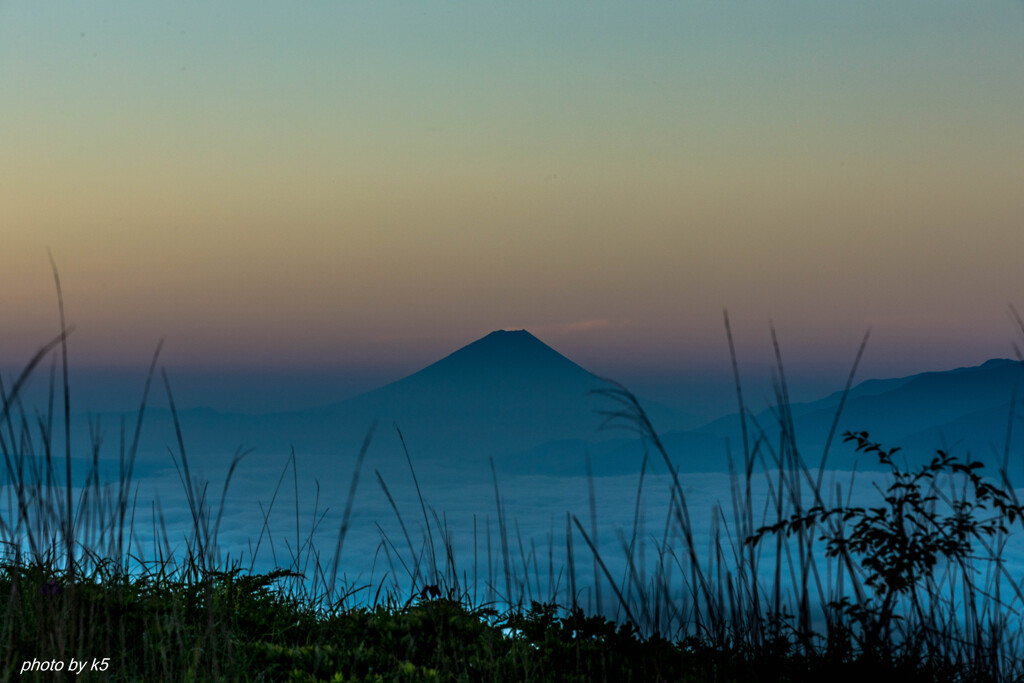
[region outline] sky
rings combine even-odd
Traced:
[[[722,310],[729,310],[741,367],[757,374],[771,365],[770,323],[776,327],[788,373],[810,392],[841,387],[865,330],[873,330],[860,375],[882,377],[963,366],[1012,355],[1008,305],[1024,308],[1024,2],[683,2],[353,3],[53,1],[0,1],[0,367],[16,367],[60,329],[48,249],[59,269],[76,368],[121,372],[145,366],[161,338],[164,362],[183,375],[292,378],[280,401],[311,403],[399,378],[496,329],[526,329],[594,372],[631,381],[657,395],[707,385],[729,371]]]

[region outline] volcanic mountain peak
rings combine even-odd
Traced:
[[[497,330],[465,346],[407,378],[425,379],[442,376],[467,378],[493,375],[546,377],[550,379],[572,377],[589,381],[596,379],[590,373],[525,330]]]

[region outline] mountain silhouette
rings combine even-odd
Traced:
[[[386,410],[418,412],[432,404],[446,412],[445,403],[456,402],[460,409],[479,414],[490,413],[494,417],[512,417],[506,413],[537,412],[527,404],[547,396],[552,402],[577,400],[605,383],[525,330],[510,331],[500,330],[491,333],[417,372],[393,383],[350,400],[338,406],[369,405]]]
[[[853,457],[850,448],[842,444],[841,436],[846,431],[869,431],[872,440],[889,447],[902,447],[901,456],[915,462],[930,460],[937,448],[955,447],[958,454],[990,455],[995,447],[1001,452],[1011,408],[1011,400],[1024,377],[1021,362],[1007,359],[993,359],[979,365],[885,380],[868,380],[853,387],[847,397],[830,450],[829,461],[835,466],[850,466]],[[799,446],[807,464],[815,465],[819,462],[841,398],[841,391],[819,400],[789,406]],[[740,421],[735,414],[712,422],[700,429],[700,433],[729,438],[736,444]],[[754,418],[769,443],[777,444],[779,429],[776,407],[758,413]],[[873,467],[878,463],[861,460],[859,467]],[[667,436],[669,443],[680,437]]]
[[[254,416],[199,409],[180,412],[181,431],[194,462],[225,462],[240,448],[254,448],[253,457],[281,463],[293,449],[307,470],[334,473],[345,456],[357,453],[371,423],[378,426],[369,451],[376,467],[407,466],[398,429],[416,466],[488,471],[492,458],[500,471],[583,475],[588,457],[596,475],[638,471],[645,448],[633,434],[603,428],[603,411],[620,407],[595,391],[611,386],[525,330],[498,330],[487,335],[404,378],[345,401],[310,410]],[[843,431],[866,431],[886,446],[901,446],[907,459],[926,462],[938,448],[948,445],[991,462],[993,454],[1001,454],[1015,388],[1024,377],[1020,362],[996,358],[979,366],[859,383],[850,390],[829,453],[829,467],[853,467],[855,454],[841,439]],[[727,416],[695,430],[673,429],[681,417],[669,409],[641,400],[676,467],[683,471],[724,471],[730,454],[739,463],[743,446],[737,415]],[[807,465],[818,465],[842,394],[834,393],[819,400],[790,406],[800,451]],[[168,412],[152,409],[146,415],[142,461],[166,463],[168,447],[177,452],[176,433]],[[771,465],[771,449],[778,447],[779,426],[774,407],[755,414],[749,434],[763,437],[759,450]],[[860,470],[878,465],[859,458]],[[87,433],[88,423],[83,417],[81,431]],[[103,422],[117,425],[119,416]]]
[[[607,384],[524,330],[512,331],[499,330],[481,338],[406,378],[323,410],[322,417],[361,421],[377,420],[385,429],[397,424],[411,448],[434,457],[461,460],[504,456],[548,440],[584,436],[597,439],[602,417],[596,412],[599,397],[591,393]]]
[[[356,452],[371,423],[378,425],[370,451],[381,462],[406,463],[396,430],[400,431],[414,462],[487,468],[491,458],[503,461],[503,467],[514,466],[518,456],[550,442],[593,444],[623,436],[622,432],[601,429],[604,418],[600,411],[617,407],[607,398],[593,392],[611,386],[525,330],[496,330],[406,377],[350,399],[312,410],[256,416],[230,415],[208,410],[185,411],[181,416],[184,434],[194,443],[232,453],[239,443],[280,458],[293,448],[316,468],[329,466],[335,454]],[[672,409],[645,401],[645,406],[660,424],[672,425],[680,418]],[[531,470],[541,469],[550,458],[539,460],[528,458]],[[574,465],[583,472],[583,456],[571,455]],[[167,416],[156,416],[150,422],[167,422]],[[166,424],[158,429],[171,434]]]

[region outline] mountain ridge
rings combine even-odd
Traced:
[[[205,449],[202,453],[234,453],[239,445],[283,457],[292,447],[319,467],[329,467],[338,454],[357,450],[370,424],[379,424],[371,449],[385,460],[404,461],[394,427],[400,427],[413,458],[459,466],[497,461],[506,467],[583,473],[586,456],[593,458],[596,474],[639,469],[643,448],[627,441],[622,431],[601,429],[603,418],[599,411],[618,408],[596,392],[611,385],[526,331],[495,330],[409,375],[349,399],[308,410],[254,416],[200,409],[179,412],[186,441]],[[1006,410],[1013,386],[1024,378],[1019,361],[992,358],[979,365],[886,379],[867,379],[850,390],[838,430],[866,430],[887,446],[907,445],[929,456],[935,451],[920,446],[941,436],[976,444],[990,425],[1006,424]],[[675,428],[677,413],[641,399],[676,465],[683,471],[725,469],[729,447],[737,459],[742,448],[737,414],[725,416],[694,429]],[[834,392],[819,400],[790,405],[805,462],[817,463],[842,392]],[[151,408],[147,415],[147,443],[158,444],[160,458],[176,440],[168,411]],[[777,437],[778,424],[769,409],[756,414],[769,444]],[[830,461],[840,467],[847,462],[839,438],[832,442]]]
[[[995,434],[978,426],[1006,425],[1011,398],[1024,377],[1022,362],[1009,359],[990,359],[979,365],[961,367],[945,371],[931,371],[889,380],[867,380],[851,388],[830,447],[830,463],[845,463],[840,436],[846,431],[868,431],[873,439],[888,447],[901,446],[910,460],[927,460],[946,442],[959,444],[966,450],[981,452],[989,450],[991,439],[1005,437],[1005,427]],[[815,464],[823,451],[842,392],[835,392],[820,400],[789,405],[799,446],[806,462]],[[740,431],[739,416],[734,413],[710,422],[690,433],[729,439],[735,444]],[[753,422],[762,429],[767,444],[775,443],[779,437],[778,421],[773,412],[777,407],[763,410],[753,416]],[[687,444],[693,441],[683,430],[673,430],[662,436],[667,443]]]
[[[195,443],[215,443],[224,451],[235,441],[282,453],[293,447],[321,464],[342,446],[349,451],[372,423],[379,425],[370,450],[387,460],[404,460],[395,432],[398,427],[414,458],[452,464],[486,464],[490,458],[502,459],[549,442],[579,440],[596,443],[622,435],[601,429],[604,418],[598,410],[610,407],[606,398],[594,393],[611,385],[525,330],[495,330],[409,375],[351,398],[308,410],[250,416],[218,413],[207,410],[183,411],[179,415],[185,436]],[[649,402],[644,403],[666,425],[672,424],[677,418],[671,409]],[[154,414],[163,425],[158,431],[171,435],[168,414]]]

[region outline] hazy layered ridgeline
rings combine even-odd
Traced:
[[[846,396],[837,422],[836,415],[844,394],[838,392],[816,401],[785,406],[802,453],[810,465],[818,465],[832,429],[836,438],[846,431],[870,431],[873,437],[891,446],[900,446],[905,452],[901,456],[916,464],[930,459],[935,448],[944,448],[962,456],[970,454],[996,465],[1001,462],[1008,444],[1019,466],[1022,434],[1018,431],[1015,439],[1012,427],[1017,421],[1016,396],[1024,376],[1022,362],[1008,359],[991,359],[978,366],[924,373],[908,377],[865,381],[854,386]],[[750,415],[751,428],[762,434],[767,444],[777,443],[780,431],[779,405]],[[739,418],[731,414],[705,425],[697,433],[735,438],[740,433]],[[854,463],[851,453],[833,438],[829,466],[851,468]],[[685,448],[686,434],[668,433],[665,440]],[[878,463],[862,458],[857,463],[859,469],[873,469]]]
[[[602,392],[613,387],[526,331],[494,331],[409,376],[353,398],[310,410],[253,415],[204,409],[181,410],[178,416],[184,433],[201,462],[223,463],[239,449],[251,450],[250,458],[267,463],[284,459],[293,449],[304,466],[316,471],[331,470],[340,454],[354,452],[372,424],[377,426],[372,449],[373,461],[383,466],[406,462],[396,429],[400,429],[418,466],[487,474],[492,458],[500,472],[583,476],[588,458],[594,475],[637,473],[643,458],[643,446],[626,421],[607,418],[622,407]],[[856,464],[852,454],[837,438],[845,431],[868,430],[887,444],[903,447],[911,462],[926,461],[938,446],[1001,464],[1008,435],[1017,444],[1010,420],[1016,388],[1024,376],[1019,361],[994,358],[978,366],[856,383],[847,395],[838,422],[834,421],[843,394],[839,391],[818,400],[785,406],[806,464],[817,467],[832,431],[828,466],[849,469]],[[679,470],[687,472],[727,472],[730,447],[735,461],[742,449],[742,427],[736,413],[700,425],[695,417],[640,396],[639,400]],[[173,423],[158,390],[146,418],[142,451],[144,464],[166,463],[167,447],[175,442]],[[778,445],[780,405],[748,405],[748,435],[769,467]],[[858,469],[872,469],[878,464],[863,458],[856,462]],[[104,424],[116,424],[120,416],[107,415]],[[78,416],[84,431],[87,416]]]

